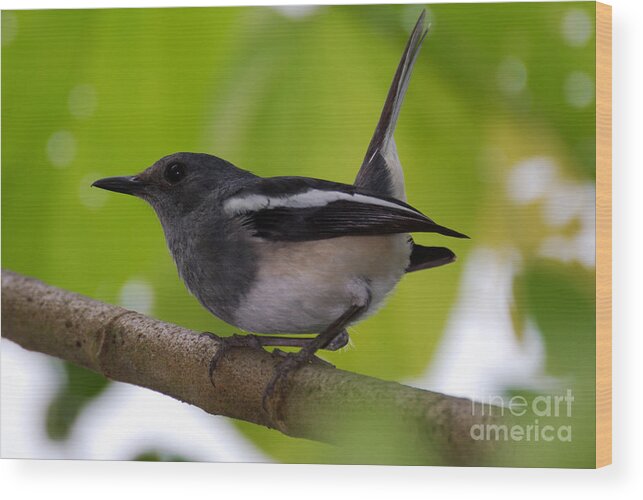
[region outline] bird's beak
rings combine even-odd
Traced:
[[[94,182],[91,186],[111,191],[133,195],[137,195],[141,193],[145,187],[145,183],[140,180],[137,176],[120,176],[118,177],[111,177],[100,179]]]

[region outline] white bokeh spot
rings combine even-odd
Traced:
[[[575,256],[574,253],[574,246],[572,238],[561,235],[553,235],[545,238],[542,242],[539,249],[539,254],[544,257],[560,261],[564,263],[569,263],[573,261]]]
[[[2,46],[6,46],[15,40],[18,32],[18,22],[16,14],[12,12],[2,11],[1,34],[1,40]]]
[[[506,189],[508,198],[519,206],[538,202],[543,221],[552,232],[567,232],[571,223],[579,223],[573,234],[552,234],[544,236],[538,247],[538,254],[543,257],[554,259],[567,263],[578,262],[589,268],[595,267],[595,245],[596,241],[595,222],[596,193],[594,182],[581,182],[564,179],[555,159],[544,156],[534,156],[518,162],[508,173],[506,181]]]
[[[593,29],[592,21],[586,11],[576,8],[568,10],[564,16],[561,25],[561,31],[564,39],[567,44],[573,47],[581,47],[587,44],[591,37]]]
[[[595,227],[595,214],[596,198],[595,184],[588,182],[583,184],[571,183],[563,183],[557,186],[549,192],[543,207],[545,221],[552,226],[562,228],[574,220],[580,222],[580,229],[572,236],[553,235],[544,239],[539,249],[539,254],[544,257],[555,259],[565,262],[577,261],[587,267],[594,267],[596,258],[595,253],[596,238]]]
[[[497,79],[498,86],[502,92],[511,95],[515,95],[521,92],[526,87],[527,79],[527,69],[523,61],[518,58],[513,56],[508,56],[500,64],[498,68]]]
[[[119,302],[122,307],[147,315],[151,313],[154,303],[154,292],[153,288],[148,282],[141,279],[131,279],[125,283],[121,289],[119,296]]]
[[[272,6],[272,8],[281,14],[285,17],[296,20],[305,18],[313,14],[320,6],[314,5],[282,5],[280,6]]]
[[[59,130],[61,131],[54,132],[47,141],[46,148],[47,156],[50,162],[57,168],[63,168],[68,166],[74,159],[76,152],[76,141],[74,136],[71,132],[64,130]]]
[[[594,80],[591,76],[584,72],[578,71],[573,71],[566,78],[564,86],[565,99],[568,104],[576,108],[584,108],[590,105],[594,102],[594,95],[595,89]]]
[[[579,216],[584,207],[583,204],[582,189],[580,185],[573,183],[559,181],[550,190],[543,206],[543,214],[545,222],[550,226],[560,228],[568,224],[575,218]]]
[[[507,193],[509,198],[516,203],[521,204],[526,204],[537,200],[545,196],[556,179],[557,173],[557,167],[552,159],[547,157],[531,157],[516,164],[507,177]]]
[[[79,186],[79,191],[78,193],[81,204],[87,208],[92,209],[99,209],[105,204],[109,196],[107,191],[100,189],[92,188],[91,184],[97,179],[104,177],[103,175],[95,172],[88,174],[81,179]]]
[[[68,99],[68,105],[70,114],[76,118],[82,119],[90,117],[95,111],[97,101],[96,92],[93,86],[88,84],[81,84],[76,86],[70,91]]]

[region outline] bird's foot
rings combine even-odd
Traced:
[[[315,355],[311,355],[310,360],[309,360],[311,364],[317,364],[321,366],[326,366],[331,368],[335,368],[335,365]],[[278,348],[276,348],[271,351],[272,355],[279,358],[284,359],[296,353],[290,353],[282,350]]]
[[[318,363],[333,367],[333,365],[303,350],[295,353],[286,353],[280,350],[279,354],[283,359],[275,368],[275,372],[271,380],[265,388],[262,400],[262,409],[270,416],[270,408],[273,397],[275,396],[276,390],[281,384],[285,383],[290,375],[305,365],[311,363]]]
[[[247,347],[257,349],[262,349],[261,341],[254,335],[250,334],[244,335],[236,334],[226,337],[220,337],[208,332],[204,332],[200,334],[215,339],[219,345],[216,352],[210,361],[208,374],[212,385],[214,385],[213,374],[218,364],[229,351],[231,348],[238,347]]]

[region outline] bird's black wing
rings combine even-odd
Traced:
[[[243,225],[251,231],[253,236],[273,241],[301,241],[318,240],[344,236],[380,235],[415,232],[432,232],[461,238],[466,236],[436,223],[406,203],[391,198],[379,196],[354,186],[301,177],[279,177],[258,180],[236,192],[224,201],[223,208],[229,216],[238,217]]]

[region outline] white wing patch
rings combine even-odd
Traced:
[[[382,199],[362,194],[353,194],[336,191],[330,191],[311,189],[308,191],[288,196],[280,197],[272,197],[254,194],[248,196],[231,198],[224,203],[224,210],[232,215],[280,207],[293,208],[303,208],[320,207],[325,206],[333,202],[343,200],[372,205],[384,206],[390,208],[407,211],[417,216],[419,213],[407,207]]]

